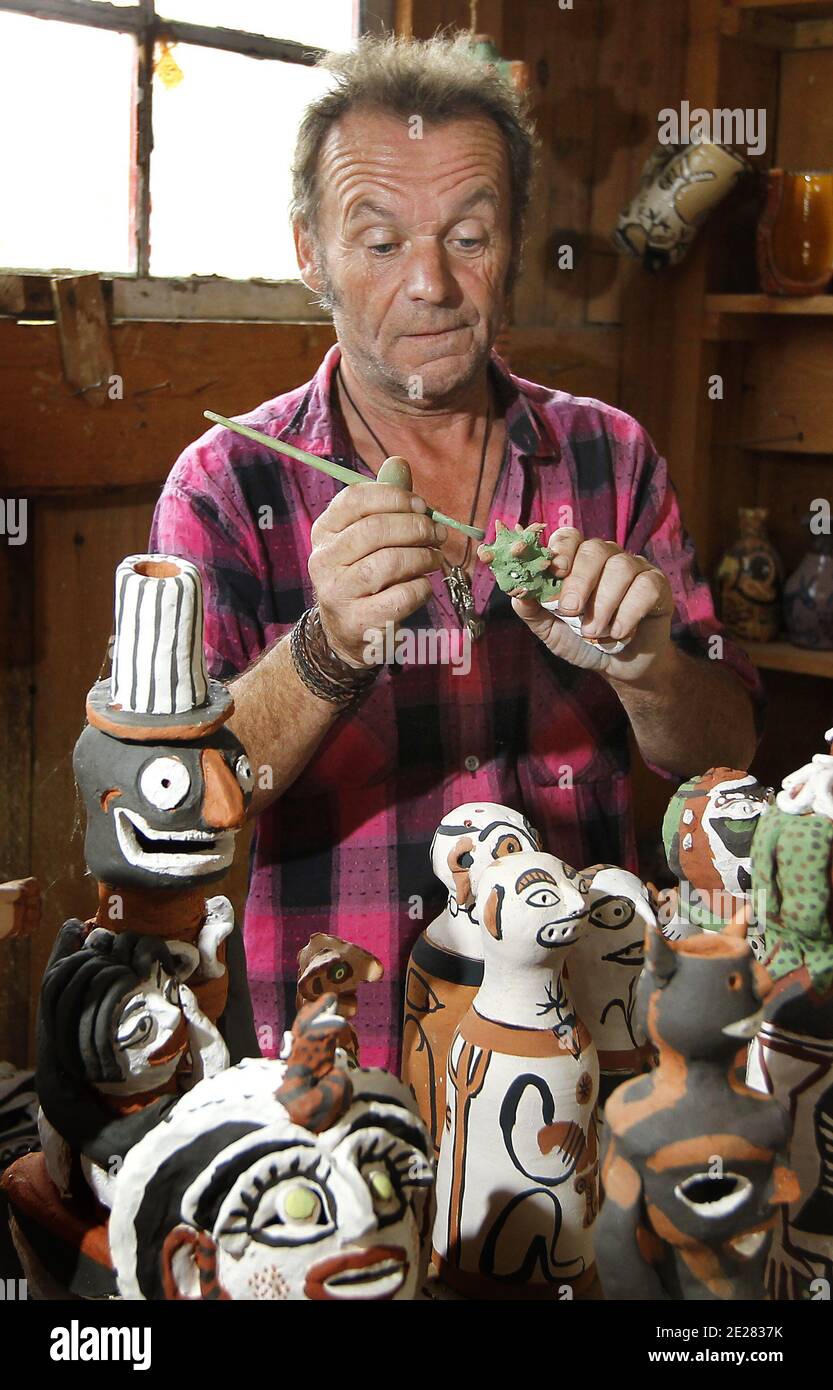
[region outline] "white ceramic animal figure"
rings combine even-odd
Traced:
[[[584,899],[588,910],[587,929],[581,932],[572,950],[567,971],[570,992],[577,1009],[590,1032],[598,1052],[600,1072],[600,1105],[604,1104],[611,1091],[624,1080],[647,1069],[653,1048],[635,1016],[635,989],[644,962],[643,953],[646,928],[657,926],[646,887],[635,874],[611,865],[598,865],[582,870],[581,877],[589,883]]]
[[[410,1086],[438,1153],[445,1112],[445,1064],[455,1028],[469,1007],[482,980],[482,955],[475,911],[475,892],[483,868],[502,858],[540,848],[540,837],[522,813],[496,803],[481,802],[459,805],[442,818],[431,844],[432,869],[448,891],[447,904],[416,941],[407,968],[403,1025],[403,1080]]]
[[[439,1155],[434,1252],[441,1280],[464,1295],[481,1298],[565,1297],[565,1286],[582,1287],[594,1279],[592,1228],[597,1206],[598,1150],[594,1114],[599,1078],[597,1051],[575,1008],[565,981],[564,962],[586,920],[586,905],[577,885],[578,875],[553,856],[537,852],[510,857],[483,870],[476,898],[484,965],[483,983],[453,1038],[449,1054],[446,1123]]]

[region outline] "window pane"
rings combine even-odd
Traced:
[[[294,40],[329,49],[348,49],[354,45],[354,0],[303,0],[299,5],[286,0],[274,0],[157,0],[157,12],[164,17],[199,24],[238,29],[269,36]]]
[[[34,269],[128,271],[134,268],[130,229],[131,132],[136,44],[132,36],[94,30],[88,27],[1,13],[0,22],[0,183],[6,194],[0,201],[0,266]]]
[[[329,87],[331,75],[315,69],[179,44],[168,50],[182,77],[165,62],[156,69],[153,94],[154,147],[151,162],[151,274],[163,276],[216,274],[236,278],[298,279],[288,212],[291,189],[291,166],[298,123],[305,105]]]

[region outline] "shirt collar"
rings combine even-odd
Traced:
[[[353,452],[341,413],[334,405],[333,379],[341,354],[340,345],[335,342],[327,352],[319,368],[309,384],[290,421],[275,437],[281,439],[294,440],[316,454],[333,458],[346,458]],[[558,459],[560,452],[558,444],[542,413],[536,407],[535,395],[544,389],[515,376],[493,349],[489,365],[497,392],[505,405],[507,435],[511,450],[523,459]]]

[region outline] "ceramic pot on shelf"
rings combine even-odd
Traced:
[[[833,537],[826,535],[813,535],[809,550],[785,584],[783,598],[783,615],[790,642],[797,646],[817,650],[833,650]]]
[[[772,641],[777,637],[780,624],[780,602],[783,570],[779,556],[769,539],[767,527],[768,509],[754,507],[739,509],[739,537],[725,553],[718,567],[716,579],[718,601],[721,618],[730,634],[743,640],[758,642]]]
[[[833,173],[825,171],[790,171],[774,169],[768,173],[766,203],[758,225],[756,247],[759,278],[763,292],[772,295],[801,296],[825,293],[833,279]]]

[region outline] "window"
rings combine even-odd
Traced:
[[[0,172],[6,194],[0,209],[0,267],[30,271],[95,271],[123,278],[224,277],[234,280],[297,281],[298,274],[288,215],[291,157],[303,107],[329,85],[330,77],[312,66],[321,51],[353,47],[366,18],[359,0],[133,0],[22,0],[5,5],[0,15]]]

